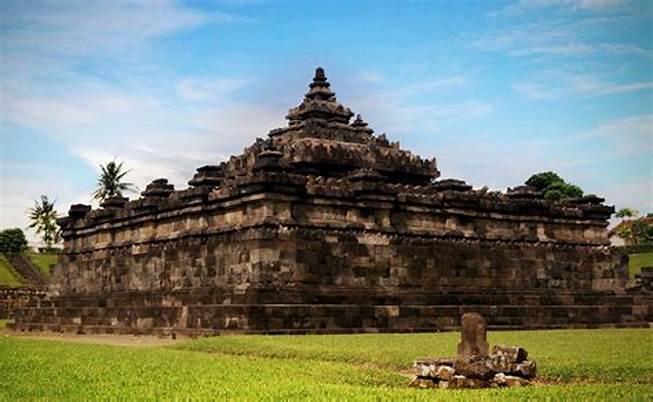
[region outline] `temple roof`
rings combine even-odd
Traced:
[[[354,114],[350,109],[337,102],[335,94],[331,89],[323,68],[317,67],[312,83],[309,86],[309,92],[305,94],[303,102],[295,108],[291,108],[286,117],[291,125],[313,118],[331,121],[335,121],[347,124]]]

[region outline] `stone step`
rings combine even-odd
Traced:
[[[157,327],[174,327],[219,330],[268,330],[272,331],[299,330],[372,328],[393,330],[430,331],[457,326],[460,315],[465,312],[478,312],[486,317],[490,326],[505,328],[539,326],[543,328],[554,328],[575,325],[597,325],[623,322],[627,323],[653,321],[653,309],[650,305],[634,306],[519,306],[515,305],[493,306],[393,306],[355,305],[239,304],[225,305],[209,305],[130,307],[25,308],[17,311],[15,318],[17,324],[27,323],[55,325],[95,325],[113,327],[125,326],[141,330]]]
[[[364,333],[409,333],[434,332],[433,328],[410,328],[399,330],[383,328],[346,328],[342,329],[336,328],[291,329],[243,330],[210,329],[202,328],[153,327],[143,330],[133,327],[123,326],[60,324],[26,323],[8,323],[7,328],[17,331],[26,332],[42,332],[40,331],[80,334],[106,334],[129,335],[150,335],[164,337],[188,336],[193,337],[201,336],[258,334],[281,335],[310,334],[341,334]],[[581,324],[553,326],[534,325],[488,326],[488,330],[532,330],[555,329],[588,329],[611,328],[653,328],[653,322],[645,321],[627,323]],[[459,331],[459,326],[442,327],[439,331]]]
[[[23,278],[27,279],[32,286],[37,287],[44,287],[48,281],[46,279],[37,268],[33,266],[31,262],[24,256],[19,254],[6,254],[7,257],[11,265]]]

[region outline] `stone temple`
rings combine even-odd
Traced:
[[[338,103],[322,68],[318,68],[303,101],[287,113],[288,126],[276,129],[227,161],[198,168],[187,189],[177,190],[163,178],[149,184],[139,199],[109,198],[96,211],[85,205],[72,205],[68,216],[61,220],[65,249],[49,283],[49,297],[16,311],[14,327],[19,330],[173,334],[264,333],[317,333],[445,330],[459,325],[461,313],[477,312],[486,317],[489,328],[521,329],[617,325],[642,326],[653,320],[653,297],[646,293],[625,293],[628,276],[625,258],[608,247],[606,223],[614,209],[594,195],[555,203],[545,200],[530,187],[520,186],[503,193],[475,189],[461,180],[440,180],[436,160],[423,159],[375,132],[347,107]]]

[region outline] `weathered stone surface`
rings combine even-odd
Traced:
[[[455,372],[468,378],[471,378],[485,380],[489,380],[493,378],[497,372],[491,366],[487,364],[485,357],[479,357],[475,358],[460,358],[456,360],[454,366]]]
[[[535,361],[523,361],[510,370],[510,374],[513,374],[526,379],[531,379],[535,377],[537,372],[537,366]]]
[[[273,131],[228,160],[198,168],[187,189],[175,189],[163,179],[152,182],[139,200],[109,200],[104,208],[72,207],[69,216],[60,219],[65,251],[50,280],[51,308],[31,307],[17,310],[16,327],[24,330],[64,328],[77,316],[86,329],[130,333],[184,331],[191,334],[250,333],[425,331],[458,327],[461,312],[477,311],[487,317],[487,325],[508,328],[531,328],[622,324],[637,325],[653,321],[653,302],[639,293],[620,294],[628,278],[625,259],[608,248],[606,227],[612,208],[590,197],[563,203],[547,201],[527,188],[518,188],[508,194],[473,188],[462,180],[442,179],[434,158],[423,158],[376,134],[362,118],[351,121],[352,110],[338,103],[323,70],[318,70],[301,104],[288,112],[288,125]]]
[[[491,386],[490,382],[481,379],[473,378],[468,378],[463,375],[455,375],[448,383],[446,388],[451,389],[457,389],[480,388],[486,388]]]
[[[487,356],[489,345],[486,339],[486,323],[484,317],[477,313],[464,313],[461,318],[461,341],[458,345],[458,357],[464,359],[475,357],[483,357]]]
[[[16,309],[20,309],[30,305],[35,305],[39,306],[41,301],[45,298],[46,294],[44,290],[40,289],[23,287],[19,288],[12,288],[0,285],[0,319],[7,319],[12,318]]]
[[[418,377],[413,379],[409,385],[409,386],[419,388],[434,388],[438,387],[438,383],[430,379]]]
[[[505,355],[492,354],[487,358],[486,364],[490,367],[496,372],[510,372],[514,368],[516,364],[511,362]]]
[[[492,355],[502,356],[506,358],[507,362],[512,363],[520,363],[527,359],[528,355],[527,351],[520,347],[508,346],[498,345],[494,345],[492,349]]]
[[[449,381],[453,378],[456,371],[453,367],[447,366],[441,365],[443,366],[437,366],[437,369],[435,370],[434,377],[438,379],[439,380]]]
[[[490,384],[502,387],[517,387],[529,385],[529,381],[523,378],[515,376],[506,375],[503,373],[497,373]]]
[[[453,358],[444,357],[432,358],[428,357],[426,358],[419,358],[414,361],[414,365],[429,365],[438,366],[442,365],[449,366],[453,366],[455,359]]]

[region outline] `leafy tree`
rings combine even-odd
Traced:
[[[18,228],[14,228],[10,229],[7,229],[0,232],[0,252],[5,253],[9,253],[18,254],[22,253],[27,249],[28,243],[22,230]]]
[[[631,226],[631,235],[634,240],[636,244],[649,244],[653,243],[653,228],[643,217],[634,221]]]
[[[533,187],[543,195],[545,199],[555,201],[570,198],[580,197],[583,196],[583,191],[577,186],[567,182],[555,172],[548,171],[532,175],[525,183],[525,184]]]
[[[123,195],[123,191],[135,191],[135,186],[131,183],[122,182],[122,180],[131,170],[123,171],[123,162],[117,163],[113,160],[105,165],[100,165],[102,172],[98,180],[97,187],[93,194],[94,198],[100,201],[103,201],[108,198]]]
[[[616,212],[615,216],[618,218],[631,218],[635,217],[639,215],[639,212],[633,208],[625,207]]]
[[[559,200],[567,198],[571,198],[580,197],[583,195],[583,191],[579,187],[575,185],[563,182],[556,182],[544,189],[543,194],[545,199],[552,200]]]
[[[42,239],[46,244],[48,248],[51,248],[53,244],[59,243],[61,239],[61,232],[56,222],[57,216],[57,212],[55,209],[55,201],[50,201],[46,195],[41,195],[40,201],[34,201],[34,206],[29,209],[29,218],[32,222],[29,227],[35,229],[37,235],[40,235]]]
[[[615,215],[617,218],[621,218],[621,222],[616,229],[616,233],[618,236],[632,244],[653,244],[653,227],[649,222],[651,214],[646,215],[646,217],[635,219],[639,214],[639,212],[632,208],[626,207],[619,210]]]
[[[548,171],[532,175],[525,183],[526,185],[534,187],[539,191],[542,192],[548,187],[555,183],[563,183],[564,181],[559,175],[554,172]]]

